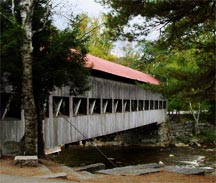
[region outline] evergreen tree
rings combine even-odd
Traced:
[[[112,11],[108,14],[107,25],[110,30],[110,34],[117,38],[120,36],[132,40],[139,40],[139,42],[143,41],[143,36],[149,33],[155,28],[161,29],[160,30],[161,35],[158,41],[148,45],[144,42],[143,46],[145,52],[147,47],[151,53],[147,55],[143,55],[143,62],[147,62],[149,56],[154,59],[151,70],[147,69],[151,74],[161,76],[162,78],[166,77],[173,80],[172,91],[173,93],[184,89],[186,95],[188,96],[205,99],[215,100],[215,64],[216,60],[215,55],[215,16],[216,4],[214,0],[186,1],[172,1],[174,0],[157,1],[137,0],[133,1],[113,0],[109,1],[105,0],[101,0],[102,3],[111,7],[112,7]],[[139,17],[139,21],[133,21],[135,24],[130,24],[132,19]],[[124,29],[126,25],[131,27],[125,33]],[[169,67],[171,63],[176,64],[176,67]],[[159,72],[160,73],[155,73],[157,67]]]
[[[50,10],[50,5],[44,0],[15,2],[15,7],[13,8],[10,0],[8,0],[1,3],[0,7],[1,23],[1,87],[9,84],[13,86],[14,94],[20,97],[22,94],[22,104],[25,114],[25,150],[27,155],[39,153],[39,156],[44,155],[43,149],[44,151],[42,132],[42,121],[44,118],[44,104],[45,104],[50,92],[54,90],[55,87],[61,87],[66,85],[70,85],[70,94],[79,94],[88,89],[88,71],[83,66],[85,59],[84,57],[86,52],[84,44],[86,44],[86,39],[78,40],[76,35],[80,32],[77,27],[73,25],[73,28],[60,31],[55,28],[51,25]],[[70,48],[75,48],[81,52],[79,53],[71,52]],[[39,143],[38,150],[37,147],[37,143]]]
[[[114,47],[114,43],[107,32],[106,28],[104,25],[105,17],[101,18],[103,19],[101,20],[97,18],[91,18],[87,16],[89,15],[83,14],[77,16],[76,20],[80,20],[75,23],[78,25],[79,29],[79,34],[80,32],[78,39],[82,39],[84,38],[88,39],[88,42],[86,46],[88,50],[89,53],[93,55],[107,60],[112,61],[116,60],[116,58],[111,52]]]
[[[145,66],[144,71],[153,75],[161,81],[162,87],[162,92],[172,100],[176,101],[180,101],[185,104],[184,102],[190,103],[191,101],[196,102],[207,102],[211,104],[209,109],[215,118],[215,98],[216,88],[215,83],[216,79],[215,66],[216,61],[215,46],[215,22],[216,2],[212,0],[189,1],[185,0],[180,1],[168,0],[163,1],[157,0],[150,1],[148,0],[136,0],[132,1],[116,0],[99,0],[103,4],[111,7],[112,11],[108,14],[107,25],[110,33],[114,38],[119,39],[135,40],[139,41],[143,48],[142,60]],[[160,36],[158,40],[148,44],[144,40],[147,34],[156,29],[160,31]],[[150,57],[151,63],[147,65],[148,61]],[[145,54],[147,50],[150,54]],[[179,104],[175,105],[179,108]],[[135,19],[138,21],[133,21]]]

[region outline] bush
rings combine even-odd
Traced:
[[[208,142],[212,142],[216,140],[216,129],[214,126],[213,128],[203,129],[200,133],[200,134],[204,139],[204,140]]]

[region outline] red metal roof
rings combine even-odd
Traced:
[[[108,61],[92,55],[88,54],[87,53],[86,58],[87,58],[86,67],[91,67],[92,69],[104,72],[118,76],[119,76],[137,81],[158,85],[159,83],[159,81],[155,78],[150,75],[130,68],[119,64]]]

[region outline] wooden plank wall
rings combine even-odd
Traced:
[[[25,126],[24,119],[24,111],[22,111],[21,114],[21,119],[16,119],[10,118],[12,119],[5,118],[4,120],[0,120],[0,144],[2,144],[7,141],[13,141],[20,142],[22,138],[24,135]]]
[[[17,119],[12,120],[6,119],[0,121],[0,143],[2,143],[2,144],[7,141],[14,141],[19,142],[23,136],[24,134],[24,121],[20,120],[15,120]]]
[[[69,118],[58,117],[53,119],[52,122],[48,117],[44,123],[44,127],[45,141],[46,147],[54,147],[58,145],[61,145],[86,139],[101,136],[134,128],[138,127],[157,122],[161,123],[161,122],[165,121],[166,116],[165,115],[164,110],[150,110],[152,111],[132,112],[122,113],[106,114],[88,115],[84,116],[80,116]]]
[[[166,119],[166,109],[151,110],[147,110],[124,112],[119,112],[105,113],[101,112],[101,114],[83,115],[74,116],[73,111],[71,106],[73,102],[72,96],[70,98],[70,114],[67,116],[63,116],[53,117],[53,112],[51,108],[49,111],[49,116],[51,116],[44,121],[44,127],[45,141],[46,147],[53,147],[58,145],[62,145],[68,143],[75,142],[89,138],[92,138],[126,130],[157,122],[158,123],[164,122]],[[78,97],[87,99],[87,106],[89,103],[89,99],[93,98],[102,100],[105,99],[109,99],[116,100],[114,99],[127,100],[150,100],[167,101],[161,94],[151,92],[151,91],[142,89],[136,85],[123,83],[100,78],[92,77],[91,80],[91,90],[87,92],[83,95]],[[55,90],[50,97],[50,103],[53,104],[52,96],[62,96],[69,97],[68,91],[69,91],[67,87]]]
[[[130,129],[157,122],[160,123],[166,120],[167,109],[147,110],[140,110],[132,111],[130,106],[130,111],[124,112],[114,112],[114,101],[117,100],[121,103],[125,100],[132,102],[132,100],[149,100],[166,101],[166,99],[160,94],[145,90],[135,85],[100,78],[92,77],[91,80],[91,89],[83,95],[78,97],[86,99],[87,115],[74,115],[73,104],[73,97],[69,95],[69,91],[68,87],[57,89],[49,96],[49,117],[43,121],[45,145],[47,148],[65,144],[99,136],[105,135]],[[24,134],[24,114],[22,111],[21,120],[0,120],[0,142],[9,141],[20,141]],[[53,110],[53,96],[65,97],[69,99],[69,114],[65,116],[61,115],[55,117],[55,114]],[[108,113],[102,112],[99,114],[90,114],[88,106],[91,99],[97,99],[100,103],[101,111],[103,111],[102,108],[103,99],[109,99],[112,103],[112,111]]]

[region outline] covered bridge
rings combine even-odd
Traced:
[[[156,85],[160,84],[158,80],[149,75],[121,65],[87,54],[87,58],[86,67],[92,67],[91,72],[92,74],[90,79],[91,87],[84,95],[76,96],[69,96],[69,87],[60,88],[56,89],[49,97],[47,118],[44,121],[44,133],[45,147],[47,148],[79,141],[87,139],[106,135],[131,129],[154,123],[162,123],[166,120],[167,103],[166,99],[159,93],[155,93],[138,86],[137,83],[147,83]],[[20,141],[24,133],[24,117],[22,111],[21,119],[14,120],[10,120],[6,117],[0,121],[0,140],[3,141]]]

